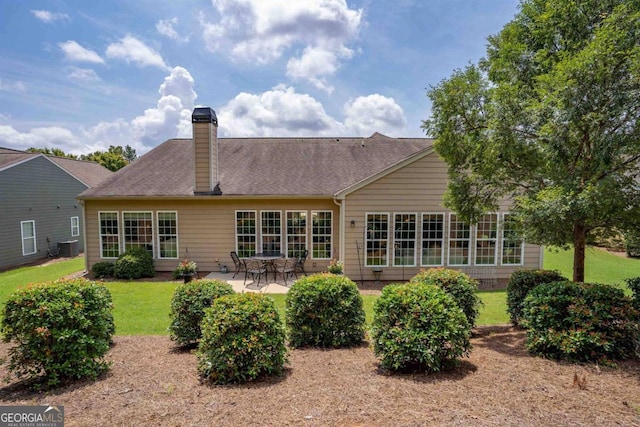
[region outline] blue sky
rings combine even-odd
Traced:
[[[260,136],[368,136],[377,131],[395,137],[425,137],[420,124],[430,114],[426,89],[451,75],[452,71],[484,56],[488,35],[495,34],[517,13],[518,0],[329,0],[73,1],[69,0],[31,1],[0,0],[0,146],[21,149],[34,146],[56,148],[76,154],[108,149],[109,145],[132,145],[140,155],[169,138],[191,136],[190,114],[194,106],[212,106],[219,118],[219,136],[245,137]]]

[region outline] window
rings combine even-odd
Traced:
[[[159,211],[157,214],[157,225],[158,247],[158,258],[177,259],[178,257],[177,218],[177,212],[165,212]]]
[[[143,248],[150,252],[153,257],[153,237],[152,212],[123,212],[123,227],[124,245],[125,251],[134,248]]]
[[[522,265],[523,261],[523,255],[524,241],[518,236],[516,231],[513,216],[510,214],[506,213],[503,215],[502,236],[502,242],[501,263],[504,265]]]
[[[475,260],[475,265],[496,265],[497,249],[497,239],[498,215],[494,213],[482,215],[476,226],[476,237]]]
[[[35,223],[34,219],[27,221],[21,221],[21,228],[22,250],[22,255],[24,256],[34,254],[37,252],[36,244]]]
[[[307,212],[303,211],[290,211],[286,213],[286,227],[287,251],[286,256],[289,258],[299,257],[306,248],[307,230],[306,232],[307,222]]]
[[[120,252],[119,249],[119,235],[118,212],[99,212],[100,228],[100,244],[101,258],[117,258]]]
[[[256,211],[236,211],[236,251],[241,258],[248,258],[256,253],[256,233],[257,229],[256,224]]]
[[[416,214],[394,214],[394,251],[393,266],[415,266],[416,243],[417,229],[417,218]]]
[[[366,226],[366,266],[388,266],[388,248],[389,226],[389,214],[383,213],[377,214],[367,214]]]
[[[79,221],[79,217],[75,216],[77,217],[71,217],[71,236],[74,237],[79,236],[80,232]]]
[[[443,257],[444,253],[443,249],[444,245],[444,214],[440,213],[426,213],[422,215],[422,243],[421,266],[439,266],[443,265]]]
[[[331,259],[332,251],[332,211],[317,211],[312,213],[312,258],[317,259]]]
[[[449,229],[449,249],[448,264],[454,266],[470,265],[470,226],[459,220],[457,214],[450,214]]]
[[[261,226],[262,248],[261,252],[268,253],[282,253],[282,242],[281,211],[261,211]]]

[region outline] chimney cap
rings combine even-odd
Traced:
[[[217,117],[214,110],[209,107],[198,107],[193,110],[192,116],[192,123],[211,123],[218,126]]]

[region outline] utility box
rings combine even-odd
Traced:
[[[79,244],[78,240],[70,240],[72,241],[58,242],[58,247],[60,257],[75,257],[79,255]]]

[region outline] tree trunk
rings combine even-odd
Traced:
[[[573,272],[573,282],[584,282],[585,259],[586,243],[586,228],[584,224],[580,222],[574,224],[573,233],[574,249]]]

